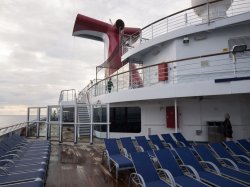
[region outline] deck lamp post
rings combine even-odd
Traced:
[[[247,45],[243,44],[239,45],[234,45],[232,48],[231,52],[233,56],[234,70],[234,74],[236,77],[236,54],[238,53],[242,53],[247,50]]]

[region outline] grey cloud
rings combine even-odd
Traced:
[[[99,42],[73,37],[72,32],[76,15],[79,13],[107,22],[110,17],[114,23],[117,18],[124,19],[126,26],[142,27],[177,10],[185,8],[189,5],[187,0],[180,0],[174,2],[170,0],[158,0],[152,1],[148,0],[137,2],[130,0],[112,0],[108,1],[100,0],[71,0],[45,0],[41,1],[27,0],[23,1],[17,0],[0,0],[0,67],[1,71],[0,76],[0,107],[5,108],[11,107],[12,112],[17,105],[17,112],[24,111],[21,107],[54,104],[58,102],[60,90],[74,88],[81,90],[89,81],[95,77],[95,67],[103,62],[103,44]],[[171,7],[168,5],[171,1]]]

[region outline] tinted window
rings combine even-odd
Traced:
[[[141,132],[141,109],[138,107],[119,107],[113,108],[115,107],[111,108],[110,109],[110,120],[111,124],[110,127],[110,132],[120,132],[137,133]]]

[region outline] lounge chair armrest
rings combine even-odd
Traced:
[[[156,150],[160,150],[158,146],[155,144],[154,143],[154,148],[155,146]]]
[[[23,151],[21,150],[12,150],[7,152],[8,154],[12,154],[14,152],[20,153],[18,152],[23,153]]]
[[[169,143],[164,143],[165,146],[171,148],[169,149],[173,149],[173,146]]]
[[[239,158],[243,160],[241,161],[245,160],[246,162],[250,162],[250,158],[249,158],[244,155],[233,155],[233,157]]]
[[[144,151],[143,147],[139,146],[138,146],[141,152],[145,152]]]
[[[135,147],[138,152],[142,152],[141,147],[142,146],[135,146]]]
[[[4,167],[0,167],[0,171],[3,171],[5,175],[6,174],[9,174],[8,170]]]
[[[13,160],[7,159],[2,159],[4,160],[0,160],[0,164],[2,162],[7,163],[5,162],[10,163],[14,165],[15,164]]]
[[[198,144],[194,141],[191,141],[192,146],[193,145],[197,145]]]
[[[180,167],[182,167],[186,168],[193,173],[196,179],[200,181],[201,180],[199,175],[195,168],[189,165],[182,165],[184,164],[180,165]]]
[[[176,186],[176,184],[174,178],[170,172],[171,171],[165,170],[167,169],[163,169],[159,168],[161,169],[157,169],[157,171],[161,171],[162,172],[169,178],[171,186]]]
[[[182,147],[186,147],[186,146],[183,142],[179,141],[178,142]]]
[[[129,179],[129,187],[131,186],[131,180],[133,180],[137,183],[142,185],[143,187],[147,187],[146,186],[145,182],[143,178],[140,174],[136,173],[131,173]],[[135,181],[134,179],[136,176],[139,180],[140,181]]]
[[[205,161],[200,161],[200,163],[204,163],[211,166],[216,172],[217,174],[221,176],[221,173],[219,169],[213,162]]]
[[[122,151],[127,158],[129,156],[127,151],[126,148],[122,148]]]
[[[20,159],[19,155],[15,154],[7,154],[2,156],[1,155],[0,160],[7,157],[12,157],[10,156],[14,157],[18,157],[16,158]]]
[[[233,167],[234,167],[235,170],[239,171],[239,169],[236,163],[230,159],[226,158],[218,158],[216,159],[226,162],[224,163],[228,163]]]

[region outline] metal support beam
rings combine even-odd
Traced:
[[[179,132],[178,131],[178,116],[177,111],[178,113],[177,106],[177,100],[176,97],[174,101],[175,109],[175,133]]]
[[[77,109],[77,104],[75,104],[74,111],[74,120],[75,124],[74,125],[74,144],[77,144],[78,138],[78,120],[77,115],[78,117],[77,112],[78,112]]]
[[[59,119],[60,117],[59,124],[59,143],[62,143],[63,133],[63,127],[62,120],[63,112],[63,108],[61,104],[60,107],[60,114]]]
[[[48,140],[50,136],[49,123],[50,125],[50,108],[51,107],[47,106],[47,111],[46,124],[46,140]]]
[[[41,109],[39,106],[37,109],[37,120],[38,122],[36,124],[36,137],[39,138],[40,124],[39,120],[40,122],[40,115]]]
[[[110,104],[107,104],[107,110],[106,108],[107,114],[107,131],[106,138],[109,139],[110,137]]]
[[[93,105],[90,105],[90,144],[93,144]]]

